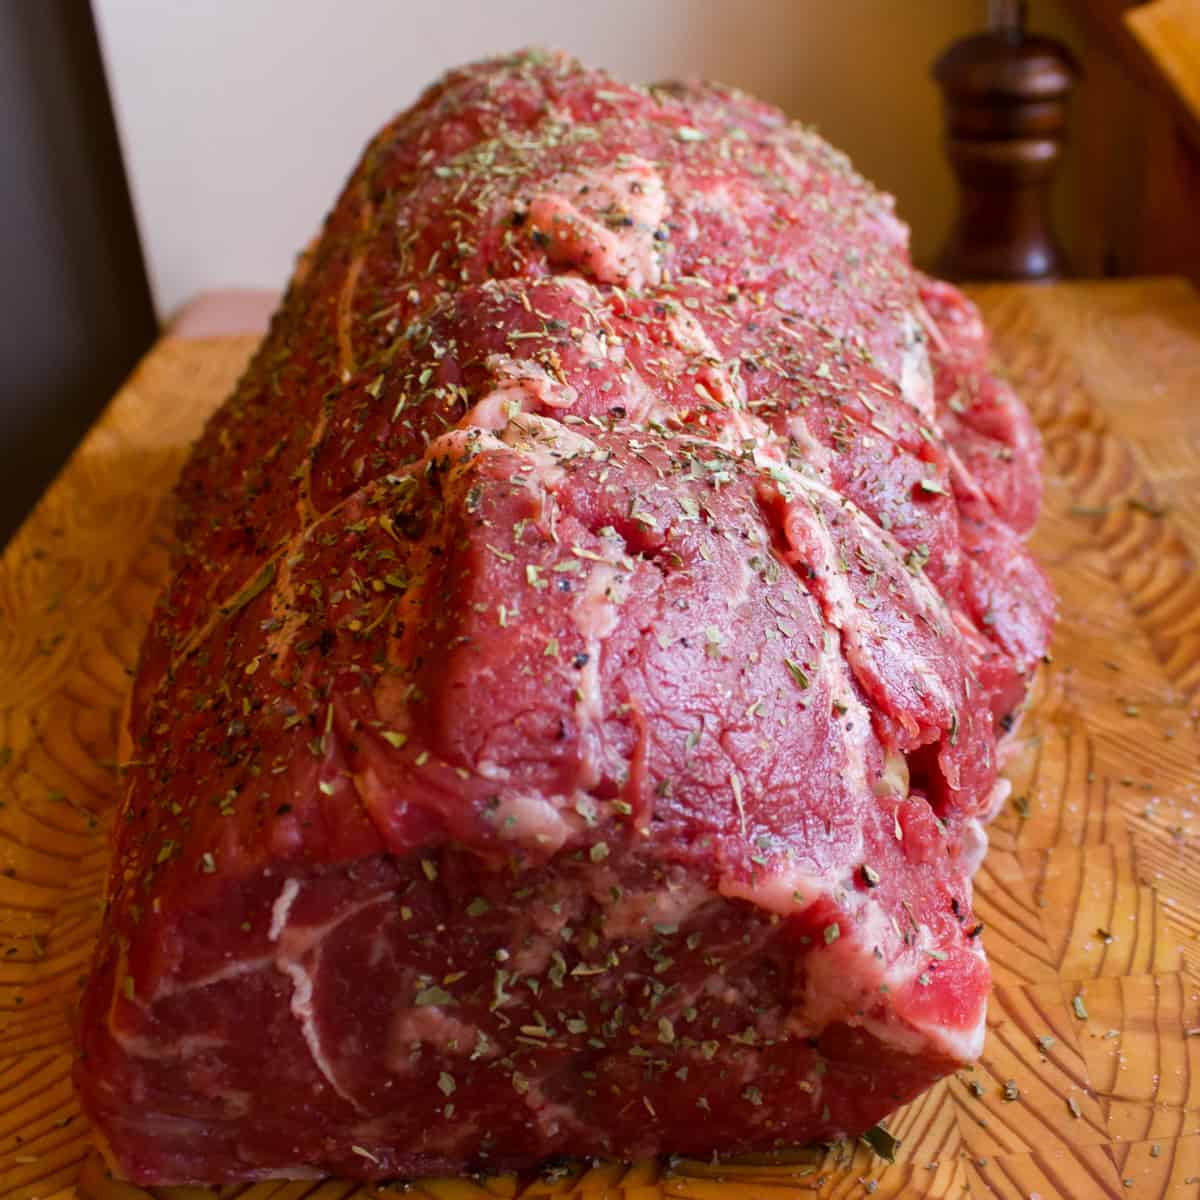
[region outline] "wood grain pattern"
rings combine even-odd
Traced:
[[[891,1118],[902,1145],[892,1166],[853,1146],[807,1151],[776,1165],[678,1163],[599,1167],[518,1187],[516,1180],[422,1180],[419,1200],[514,1200],[515,1196],[591,1200],[746,1200],[797,1197],[1200,1197],[1200,575],[1200,297],[1180,281],[979,289],[1001,365],[1032,405],[1047,442],[1047,506],[1035,542],[1060,591],[1062,607],[1052,666],[1039,680],[1008,769],[1016,799],[998,820],[976,893],[996,980],[984,1060],[973,1070],[946,1081]],[[254,345],[253,338],[165,339],[144,361],[0,561],[0,1195],[20,1200],[147,1200],[148,1193],[110,1179],[91,1147],[69,1085],[71,1014],[98,921],[108,826],[117,792],[117,740],[123,696],[149,609],[166,569],[169,486],[204,418],[228,391]],[[223,1188],[222,1200],[375,1200],[376,1189],[329,1181]],[[171,1200],[212,1200],[204,1189],[168,1189]]]

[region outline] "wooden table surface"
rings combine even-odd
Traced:
[[[1046,503],[1034,543],[1062,598],[1052,666],[1041,676],[1010,773],[1016,800],[995,824],[991,851],[977,881],[977,904],[995,977],[987,1046],[980,1066],[936,1087],[889,1122],[902,1141],[894,1166],[846,1146],[783,1168],[642,1164],[532,1185],[532,1193],[721,1200],[802,1196],[1200,1197],[1200,933],[1200,528],[1200,297],[1180,280],[977,289],[994,332],[997,359],[1032,406],[1048,446]],[[118,793],[117,732],[128,677],[168,557],[169,487],[205,417],[229,390],[256,343],[253,336],[165,337],[142,363],[0,560],[0,1195],[40,1200],[72,1194],[115,1200],[146,1194],[111,1181],[93,1154],[69,1084],[71,1011],[97,926],[108,822]],[[502,1179],[483,1185],[434,1180],[421,1186],[435,1200],[514,1196],[516,1183]],[[251,1198],[343,1200],[352,1184],[259,1184]]]

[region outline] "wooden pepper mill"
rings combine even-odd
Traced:
[[[1067,48],[1055,40],[1025,33],[1025,4],[992,2],[988,30],[953,43],[933,65],[933,76],[943,91],[948,156],[959,183],[959,209],[956,222],[936,264],[936,271],[947,278],[1009,280],[1051,279],[1066,273],[1066,259],[1052,229],[1049,205],[1051,186],[1065,140],[1069,96],[1079,68]]]

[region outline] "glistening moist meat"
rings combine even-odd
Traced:
[[[713,86],[630,88],[564,57],[531,52],[454,71],[375,137],[299,271],[251,368],[200,439],[180,481],[176,573],[157,606],[134,684],[129,788],[117,821],[106,918],[82,1008],[77,1087],[117,1169],[140,1183],[214,1182],[325,1173],[370,1178],[529,1166],[549,1156],[753,1151],[858,1133],[980,1051],[989,979],[970,894],[988,820],[1003,797],[996,756],[1047,642],[1053,598],[1021,542],[1038,512],[1040,447],[1026,410],[986,368],[987,337],[973,308],[956,290],[913,273],[893,206],[817,136],[743,94]]]

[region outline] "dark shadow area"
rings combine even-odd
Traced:
[[[4,545],[157,332],[96,33],[89,5],[83,0],[0,0],[0,265],[0,545]]]

